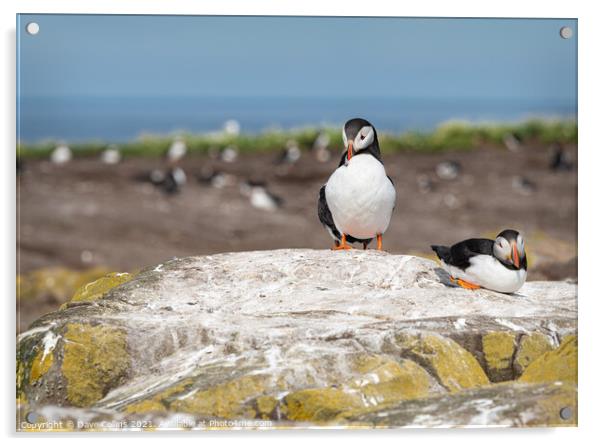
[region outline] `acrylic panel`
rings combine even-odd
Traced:
[[[83,431],[397,427],[577,426],[577,19],[396,18],[22,14],[17,16],[17,384],[17,431]]]

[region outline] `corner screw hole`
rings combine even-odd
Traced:
[[[26,32],[31,35],[37,35],[39,32],[40,28],[37,22],[31,22],[26,25]]]
[[[572,418],[572,409],[569,407],[563,407],[560,411],[560,417],[564,420],[568,420]]]
[[[569,39],[572,37],[573,33],[573,29],[567,26],[565,26],[560,29],[560,36],[564,39]]]

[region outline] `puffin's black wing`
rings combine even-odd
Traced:
[[[450,248],[446,246],[438,245],[431,245],[431,248],[436,254],[439,259],[448,264],[451,262],[451,255]]]
[[[330,229],[335,237],[340,240],[341,236],[334,223],[331,212],[326,201],[325,192],[325,185],[323,185],[319,191],[318,210],[318,215],[319,219],[322,224]]]
[[[493,247],[494,241],[487,239],[468,239],[453,245],[450,249],[450,255],[448,264],[455,266],[464,270],[470,265],[470,258],[479,255],[493,255]]]
[[[326,201],[325,194],[325,185],[321,187],[319,194],[318,207],[318,214],[320,222],[325,226],[329,228],[336,239],[340,241],[341,239],[341,233],[336,227],[333,220],[331,212]],[[369,244],[372,240],[372,238],[368,239],[359,239],[347,234],[346,238],[347,242],[352,243],[362,243]]]

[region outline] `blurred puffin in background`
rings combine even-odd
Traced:
[[[285,145],[284,149],[277,157],[274,161],[274,163],[276,166],[276,174],[282,176],[287,174],[291,171],[293,167],[300,159],[302,154],[300,148],[298,144],[295,140],[288,140]]]
[[[441,261],[443,267],[450,276],[450,280],[463,288],[472,290],[481,288],[485,288],[503,293],[512,293],[521,288],[527,278],[527,260],[524,240],[520,233],[511,229],[506,229],[498,234],[495,240],[475,238],[462,241],[450,247],[437,245],[430,246]]]
[[[121,153],[118,146],[114,144],[111,144],[102,151],[100,157],[102,163],[110,165],[118,164],[122,158]]]
[[[175,194],[180,192],[182,188],[186,183],[187,178],[185,173],[183,169],[177,166],[169,169],[166,173],[162,184],[161,185],[164,193],[169,194]]]
[[[72,160],[73,154],[71,150],[68,145],[64,143],[60,143],[50,154],[50,161],[54,164],[60,165],[65,164]]]
[[[267,211],[275,211],[282,207],[284,203],[283,199],[268,190],[267,185],[264,181],[257,181],[247,180],[240,183],[240,193],[244,196],[248,197],[250,204],[255,208]]]
[[[301,157],[301,150],[297,142],[291,139],[286,142],[285,147],[277,157],[274,162],[277,165],[291,165],[296,163]]]
[[[178,136],[173,141],[167,150],[165,154],[165,158],[168,165],[173,166],[177,165],[184,157],[188,150],[186,143],[182,137]]]
[[[142,182],[149,182],[153,185],[167,194],[171,195],[179,193],[187,181],[187,177],[183,169],[177,166],[167,168],[166,170],[159,168],[152,169],[149,173],[136,176],[135,179]]]
[[[325,131],[321,131],[315,139],[312,147],[312,151],[315,157],[318,162],[323,163],[328,162],[331,158],[331,154],[328,148],[330,143],[330,136]]]
[[[334,250],[352,249],[347,243],[361,242],[365,249],[372,239],[377,238],[377,249],[382,251],[382,237],[389,225],[396,199],[396,193],[392,180],[387,176],[381,155],[376,131],[372,124],[364,119],[356,118],[345,122],[342,134],[346,150],[341,159],[339,166],[320,190],[318,202],[318,213],[319,219],[335,241]]]
[[[553,143],[550,148],[550,160],[549,165],[550,169],[557,172],[560,171],[569,171],[572,169],[573,165],[563,146],[559,143]]]

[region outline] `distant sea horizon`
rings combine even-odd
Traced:
[[[145,96],[79,96],[61,97],[21,96],[18,100],[18,140],[23,143],[34,143],[49,140],[71,142],[98,140],[117,143],[132,140],[143,134],[202,133],[220,130],[226,121],[233,119],[239,122],[242,133],[256,134],[268,130],[287,130],[306,127],[326,127],[339,126],[351,117],[365,117],[381,132],[400,133],[407,131],[429,131],[449,120],[464,120],[476,123],[483,122],[508,123],[534,118],[549,119],[577,119],[577,102],[569,98],[457,98],[377,97],[353,98],[331,97],[269,97]]]

